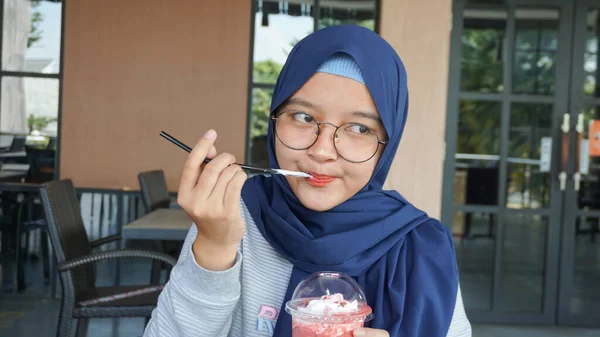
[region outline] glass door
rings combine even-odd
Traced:
[[[563,247],[562,251],[559,299],[559,324],[600,327],[600,235],[599,231],[600,211],[600,67],[599,63],[600,31],[600,3],[596,1],[577,1],[575,17],[574,44],[572,60],[572,68],[570,116],[570,126],[568,134],[568,154],[566,172],[569,178],[565,193],[563,233],[562,233]]]
[[[521,0],[502,2],[455,0],[454,5],[447,131],[447,155],[445,161],[442,221],[452,227],[460,271],[462,293],[469,317],[473,322],[496,322],[538,324],[550,324],[555,322],[558,286],[561,216],[566,175],[562,174],[563,114],[568,111],[569,69],[572,45],[573,4],[568,0],[531,1]]]

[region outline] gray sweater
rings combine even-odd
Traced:
[[[173,269],[170,278],[159,297],[158,304],[144,332],[144,337],[192,337],[265,337],[272,336],[274,328],[287,288],[292,269],[292,264],[275,252],[258,230],[246,207],[242,204],[242,214],[246,224],[246,232],[243,238],[233,267],[225,271],[216,272],[207,270],[197,264],[191,250],[197,231],[196,226],[192,225],[184,243],[177,265]],[[447,337],[471,337],[471,327],[465,313],[459,286],[453,318]]]

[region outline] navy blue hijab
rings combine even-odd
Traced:
[[[340,52],[349,54],[360,67],[367,87],[379,112],[389,139],[370,180],[366,186],[347,201],[325,212],[312,211],[304,207],[295,196],[285,178],[278,176],[267,177],[257,176],[248,180],[243,188],[242,196],[259,230],[272,247],[294,265],[286,294],[276,325],[274,337],[291,337],[291,316],[283,309],[298,284],[311,273],[319,271],[339,271],[354,277],[365,291],[368,304],[372,307],[375,317],[367,326],[387,330],[391,337],[410,337],[414,336],[445,337],[453,315],[458,285],[458,274],[451,235],[445,226],[414,207],[397,192],[381,190],[398,147],[406,122],[408,107],[407,76],[402,62],[393,48],[373,31],[357,26],[343,25],[318,30],[297,43],[291,52],[277,80],[271,106],[271,114],[304,84],[330,55]],[[270,167],[279,168],[275,153],[275,139],[272,122],[268,130],[268,146]]]

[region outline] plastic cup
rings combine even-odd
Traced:
[[[290,300],[286,304],[286,310],[292,317],[292,337],[352,337],[355,329],[363,327],[365,323],[373,318],[372,308],[367,304],[363,290],[352,278],[344,274],[336,272],[318,272],[311,275],[297,286]]]

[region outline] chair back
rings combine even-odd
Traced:
[[[169,208],[171,201],[163,170],[153,170],[139,173],[138,176],[142,197],[146,211],[146,212],[150,212],[160,208]]]
[[[498,178],[499,172],[497,167],[493,167],[489,168],[485,167],[470,167],[467,169],[466,192],[466,199],[464,203],[478,205],[497,205],[499,182]]]
[[[55,136],[52,137],[51,136],[47,145],[46,149],[49,150],[55,151],[57,148],[57,137]]]
[[[27,173],[26,182],[31,183],[41,184],[55,179],[55,150],[41,149],[36,149],[29,147],[27,149],[27,159],[30,166]]]
[[[42,184],[40,192],[52,244],[58,265],[75,259],[84,256],[91,254],[91,247],[81,214],[80,205],[74,185],[70,179],[52,181]],[[76,295],[86,289],[94,288],[96,276],[92,263],[71,269],[68,273],[61,273],[61,278],[64,290],[73,290]]]
[[[18,152],[23,151],[25,150],[26,142],[26,136],[20,135],[19,135],[14,136],[14,137],[10,147],[10,152]]]

